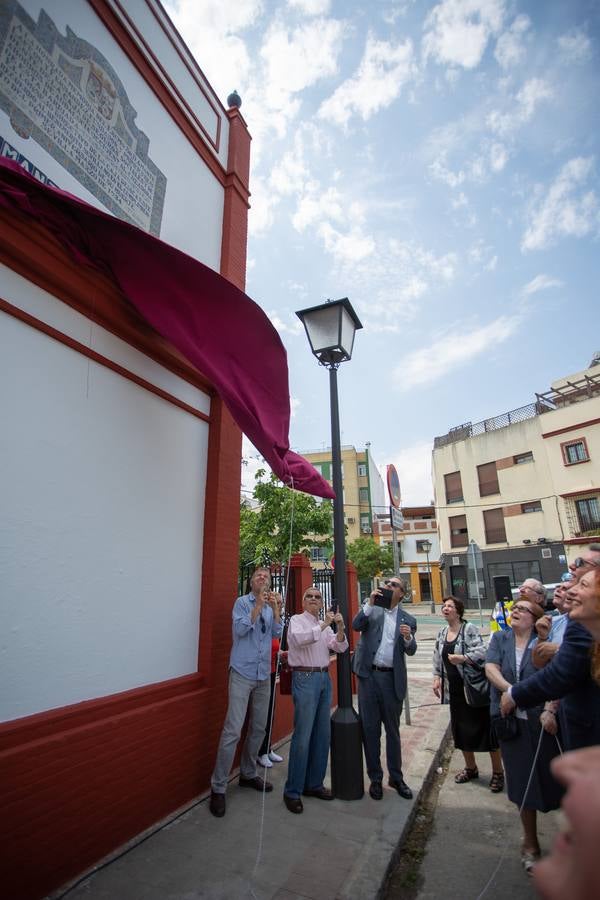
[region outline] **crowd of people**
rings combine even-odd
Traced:
[[[517,807],[522,829],[521,862],[544,899],[563,897],[564,871],[573,871],[570,900],[587,900],[600,885],[592,857],[593,841],[586,830],[600,825],[600,544],[595,544],[573,561],[554,595],[554,615],[545,610],[545,586],[531,577],[521,585],[518,598],[496,615],[488,645],[475,625],[466,621],[464,603],[457,597],[446,597],[441,610],[445,623],[434,642],[432,690],[442,703],[449,703],[453,742],[464,756],[464,766],[454,777],[459,785],[479,778],[475,753],[489,753],[492,765],[491,792],[500,793],[506,788],[509,800]],[[218,818],[226,814],[225,791],[246,716],[248,725],[240,760],[239,785],[271,793],[265,771],[282,758],[272,750],[270,740],[282,619],[282,597],[271,589],[269,569],[259,567],[251,576],[248,593],[236,599],[233,610],[233,642],[229,666],[229,702],[211,782],[210,812]],[[381,731],[384,726],[388,784],[405,800],[413,797],[402,771],[400,717],[407,688],[406,657],[416,653],[416,619],[401,606],[407,587],[398,575],[370,594],[351,624],[360,637],[351,665],[357,678],[359,713],[370,795],[375,801],[383,798]],[[303,813],[303,798],[334,799],[324,782],[329,752],[332,692],[329,674],[330,655],[349,649],[342,614],[324,609],[321,591],[312,585],[302,596],[302,612],[290,618],[287,628],[287,663],[291,671],[294,723],[283,800],[290,813]],[[537,814],[556,809],[562,804],[571,831],[561,837],[552,853],[542,861],[537,831]]]

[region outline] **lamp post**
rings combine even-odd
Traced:
[[[346,562],[344,518],[337,370],[340,363],[351,359],[355,333],[362,325],[347,298],[343,298],[296,312],[304,325],[312,352],[322,366],[329,368],[333,488],[336,496],[333,505],[334,549],[335,556],[334,589],[340,612],[343,616],[347,635],[350,627],[346,582]],[[364,792],[362,750],[360,723],[358,716],[352,705],[352,686],[349,650],[337,656],[338,706],[331,718],[331,773],[333,793],[337,798],[347,800],[361,799]]]
[[[430,610],[433,615],[436,612],[432,586],[431,574],[429,558],[429,554],[432,548],[432,543],[428,540],[422,541],[422,548],[426,553],[428,578],[430,594],[431,604]]]

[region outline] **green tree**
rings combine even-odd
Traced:
[[[388,574],[393,571],[393,552],[391,548],[379,546],[373,538],[359,538],[348,545],[347,550],[347,558],[353,562],[357,569],[358,580],[366,580],[372,578],[379,573]]]
[[[332,543],[332,506],[330,501],[321,501],[310,495],[283,487],[275,475],[260,468],[256,473],[256,483],[252,495],[258,505],[254,508],[246,501],[242,501],[240,513],[240,561],[242,565],[252,561],[286,562],[290,554],[306,550],[312,546],[330,547]]]

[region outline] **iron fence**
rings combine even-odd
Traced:
[[[539,402],[535,402],[474,424],[469,422],[452,428],[447,434],[434,438],[434,448],[438,448],[479,435],[497,430],[535,417],[551,410],[551,407]]]

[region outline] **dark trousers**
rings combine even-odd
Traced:
[[[269,753],[271,749],[271,744],[272,718],[274,713],[274,709],[276,685],[276,672],[271,672],[271,685],[267,719],[267,724],[264,738],[258,753],[259,757]]]
[[[358,677],[358,699],[364,749],[369,779],[373,782],[380,782],[384,779],[381,763],[381,727],[383,722],[386,735],[386,759],[389,776],[394,781],[402,780],[402,761],[399,728],[402,702],[397,699],[394,687],[394,673],[372,670],[370,677]]]

